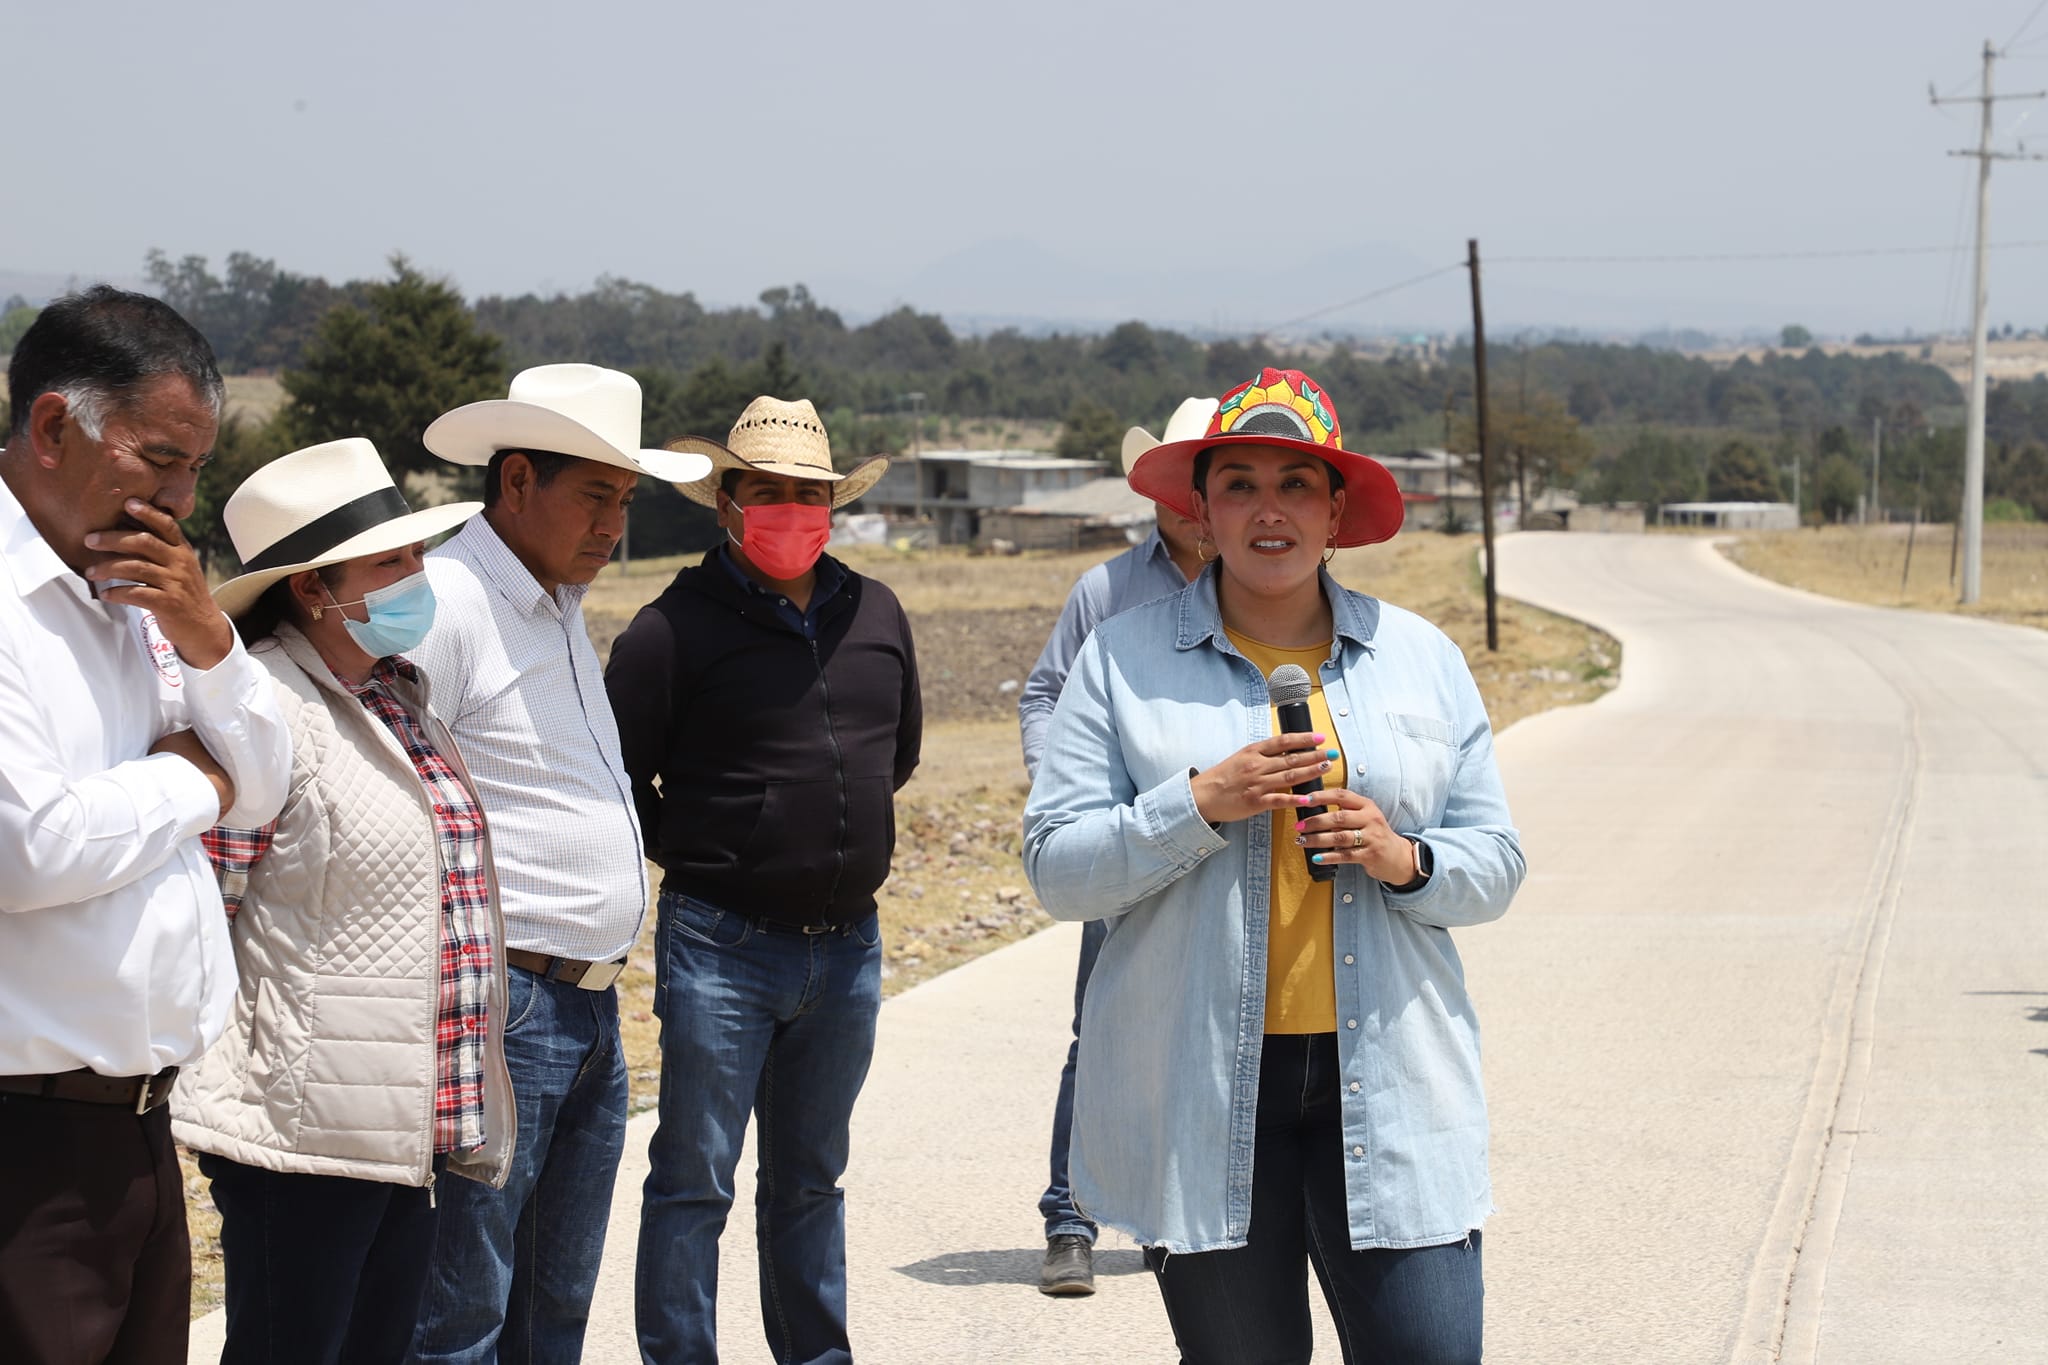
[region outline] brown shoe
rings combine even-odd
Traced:
[[[1061,1234],[1048,1239],[1039,1284],[1040,1292],[1052,1296],[1091,1296],[1095,1291],[1092,1263],[1092,1242],[1086,1237],[1073,1234]]]

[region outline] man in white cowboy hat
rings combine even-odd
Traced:
[[[414,1358],[429,1361],[574,1361],[580,1357],[625,1130],[627,1083],[613,984],[644,919],[648,896],[638,824],[597,659],[582,622],[582,597],[619,542],[639,478],[691,479],[709,468],[704,456],[641,449],[639,386],[624,373],[589,365],[556,363],[522,371],[505,399],[471,404],[438,417],[423,434],[426,448],[456,464],[485,466],[484,511],[426,559],[438,608],[433,629],[410,657],[436,682],[435,702],[466,758],[489,824],[501,897],[510,985],[505,1049],[519,1120],[511,1169],[502,1190],[460,1180],[444,1189],[434,1266],[414,1343]]]
[[[1180,589],[1197,575],[1202,564],[1199,523],[1157,502],[1155,528],[1138,545],[1085,572],[1071,590],[1047,642],[1028,677],[1018,702],[1026,774],[1034,777],[1061,689],[1083,644],[1101,621]],[[1092,1250],[1098,1227],[1077,1208],[1067,1172],[1083,996],[1107,929],[1101,921],[1084,922],[1075,990],[1074,1035],[1061,1073],[1052,1128],[1049,1184],[1039,1202],[1047,1242],[1039,1279],[1040,1292],[1059,1297],[1093,1294]],[[1201,435],[1219,405],[1215,398],[1190,397],[1179,405],[1166,426],[1166,442]],[[1162,443],[1141,427],[1131,427],[1122,443],[1122,463],[1126,476],[1141,455]]]
[[[615,644],[606,675],[647,843],[662,870],[656,1000],[663,1050],[660,1112],[643,1199],[636,1288],[639,1345],[648,1362],[715,1362],[718,1246],[750,1113],[760,1122],[757,1217],[763,1322],[776,1361],[849,1363],[841,1176],[848,1159],[850,1116],[870,1063],[880,999],[880,941],[875,894],[888,875],[894,842],[893,798],[919,761],[922,704],[908,619],[891,591],[823,553],[832,511],[866,492],[887,465],[878,457],[840,474],[813,405],[762,397],[749,404],[724,445],[691,437],[674,444],[710,456],[712,473],[678,488],[716,511],[726,539],[643,609]]]
[[[208,342],[161,300],[100,286],[50,304],[21,339],[8,366],[13,418],[0,459],[0,949],[9,972],[0,1007],[0,1361],[28,1365],[186,1360],[191,1261],[180,1172],[165,1104],[180,1066],[196,1061],[224,1028],[235,995],[236,971],[226,918],[200,836],[221,818],[259,825],[275,816],[287,794],[290,738],[270,684],[211,597],[197,556],[180,531],[216,436],[224,389]]]

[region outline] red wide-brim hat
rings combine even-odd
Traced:
[[[1346,503],[1336,529],[1336,546],[1361,546],[1390,540],[1403,524],[1406,503],[1392,475],[1378,460],[1342,449],[1340,425],[1335,407],[1318,384],[1301,371],[1267,368],[1255,379],[1224,394],[1204,436],[1159,444],[1139,457],[1127,476],[1132,489],[1190,519],[1199,519],[1193,503],[1193,465],[1200,451],[1220,446],[1257,444],[1303,450],[1320,458],[1341,474]]]

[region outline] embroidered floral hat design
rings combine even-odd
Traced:
[[[1318,383],[1301,371],[1265,367],[1255,379],[1224,393],[1204,435],[1160,444],[1140,455],[1127,476],[1131,487],[1189,518],[1197,517],[1193,504],[1193,464],[1200,451],[1230,444],[1262,444],[1301,448],[1320,457],[1341,475],[1346,500],[1334,543],[1344,547],[1384,542],[1398,532],[1405,516],[1405,503],[1393,476],[1376,459],[1344,450],[1337,408]]]

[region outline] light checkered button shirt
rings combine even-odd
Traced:
[[[426,568],[437,599],[435,623],[426,640],[408,655],[431,679],[433,709],[448,722],[477,787],[489,822],[508,947],[595,962],[623,957],[637,935],[649,898],[640,833],[615,725],[597,657],[585,630],[581,607],[586,587],[565,585],[549,596],[481,515],[428,556]]]

